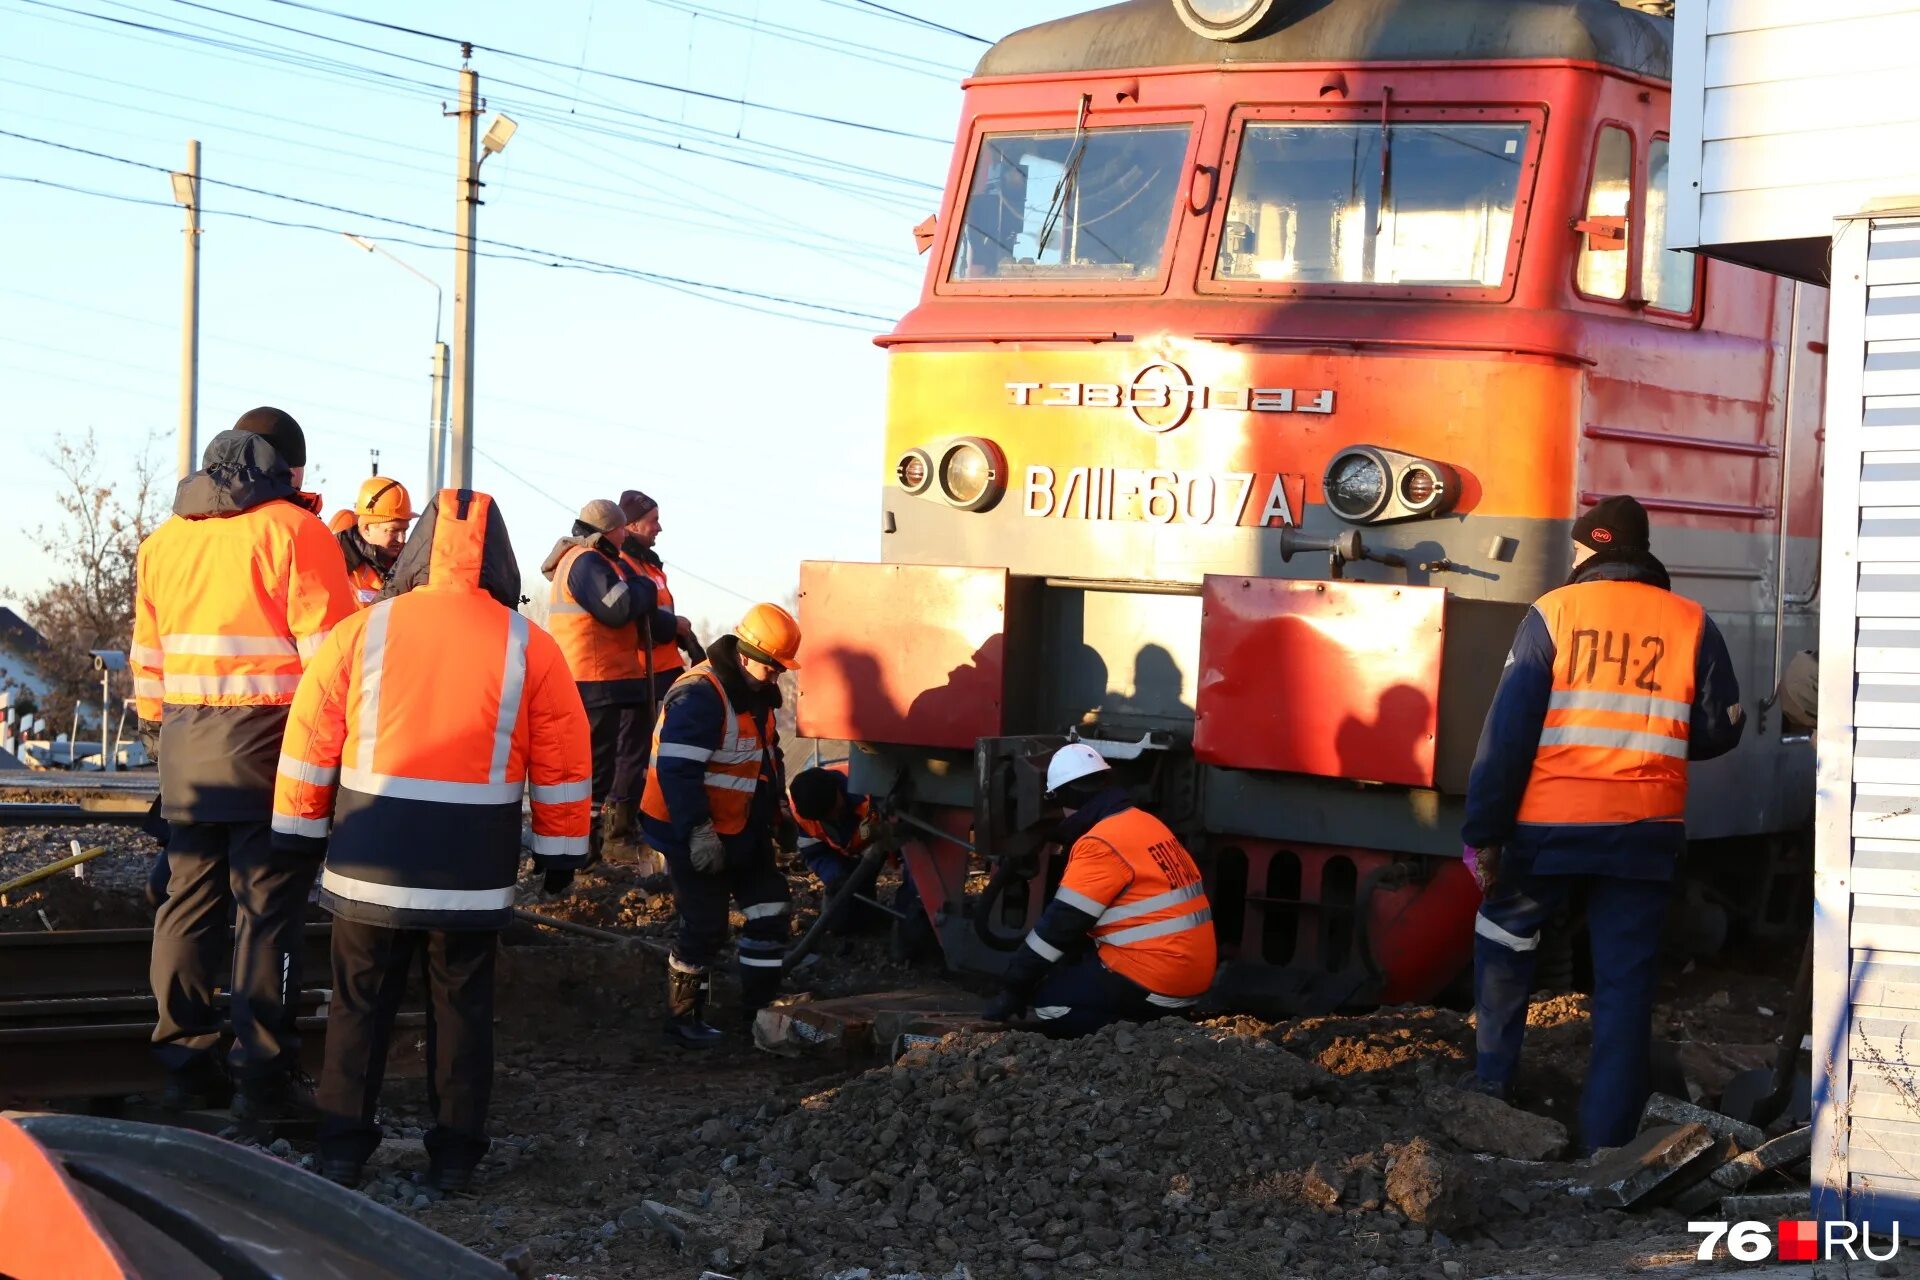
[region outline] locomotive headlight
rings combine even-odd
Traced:
[[[1276,6],[1278,0],[1172,0],[1183,23],[1196,33],[1211,39],[1225,41],[1237,39],[1253,30]]]
[[[1005,491],[1006,462],[1002,451],[991,441],[976,437],[967,437],[953,442],[942,451],[937,468],[938,481],[942,493],[952,505],[969,512],[983,512],[995,505]]]
[[[924,449],[913,448],[903,453],[896,463],[896,479],[903,490],[911,495],[917,496],[926,491],[933,478],[933,467],[931,458]]]
[[[1335,515],[1350,523],[1383,523],[1444,514],[1457,503],[1461,487],[1458,474],[1451,465],[1369,445],[1356,445],[1338,452],[1329,464],[1323,482],[1326,503]]]
[[[1392,493],[1385,459],[1371,448],[1354,448],[1336,455],[1328,467],[1323,483],[1327,504],[1340,518],[1355,523],[1369,521],[1381,513]]]

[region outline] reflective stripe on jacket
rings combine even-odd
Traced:
[[[1178,839],[1157,817],[1130,806],[1099,822],[1074,843],[1055,901],[1094,918],[1088,934],[1096,941],[1099,959],[1107,968],[1158,996],[1185,999],[1202,995],[1211,984],[1218,958],[1211,909],[1198,867]],[[1060,959],[1060,950],[1035,931],[1026,944],[1048,962]]]
[[[446,489],[415,536],[432,538],[426,585],[377,603],[339,626],[301,683],[280,759],[272,823],[276,846],[327,850],[322,902],[339,915],[392,927],[494,928],[509,921],[521,852],[521,796],[529,792],[535,865],[581,866],[588,850],[591,763],[588,725],[577,689],[554,638],[480,588],[479,576],[492,502],[487,495]]]
[[[674,761],[697,765],[701,772],[707,818],[721,835],[736,835],[746,830],[756,793],[762,784],[778,787],[778,780],[770,771],[772,716],[768,716],[764,727],[751,713],[736,710],[710,660],[690,668],[669,691],[666,710],[655,727],[653,746],[641,810],[648,818],[680,828],[684,815],[672,812],[661,776],[662,762]],[[680,727],[691,717],[675,715],[675,702],[690,698],[719,703],[718,734],[689,734]]]
[[[575,597],[569,580],[575,563],[583,554],[609,559],[592,547],[577,546],[568,550],[561,558],[552,577],[549,595],[548,625],[576,682],[637,681],[643,679],[633,626],[609,626],[599,621]],[[607,595],[625,598],[632,590],[619,562],[608,561],[615,566],[616,578]],[[612,599],[603,602],[611,607],[621,601]]]
[[[1628,581],[1596,581],[1555,589],[1536,603],[1555,651],[1551,689],[1532,768],[1516,819],[1523,824],[1609,824],[1684,820],[1687,791],[1690,722],[1695,696],[1695,670],[1706,617],[1700,604],[1653,585]]]
[[[622,561],[634,572],[647,578],[655,584],[657,590],[656,609],[672,612],[673,600],[664,567],[638,559],[623,552]],[[656,676],[681,671],[685,666],[685,660],[675,639],[653,644],[653,671]],[[641,630],[643,640],[647,631],[643,624]]]

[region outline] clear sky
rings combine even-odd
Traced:
[[[178,424],[183,219],[165,173],[45,145],[47,141],[165,169],[182,167],[188,137],[203,143],[201,443],[255,404],[278,404],[304,423],[311,453],[308,483],[340,507],[368,472],[368,450],[419,496],[425,483],[433,291],[392,263],[353,247],[339,232],[369,236],[444,285],[450,335],[455,123],[441,114],[456,92],[457,45],[334,15],[350,15],[470,41],[489,110],[510,113],[521,127],[507,150],[484,165],[483,250],[537,261],[481,260],[477,293],[475,484],[500,499],[532,590],[539,560],[585,500],[641,487],[662,503],[664,552],[683,611],[715,621],[793,589],[799,560],[876,558],[885,358],[869,341],[916,301],[924,267],[910,230],[939,204],[965,74],[986,45],[899,19],[864,0],[428,0],[0,0],[0,130],[45,141],[0,136],[0,505],[0,586],[30,592],[49,572],[31,534],[54,519],[46,451],[55,432],[96,431],[103,461],[118,469],[149,444],[170,471]],[[985,38],[1094,5],[1093,0],[887,0],[887,7]]]

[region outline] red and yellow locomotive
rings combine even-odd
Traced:
[[[1468,957],[1476,893],[1458,857],[1459,802],[1488,699],[1518,617],[1568,572],[1570,521],[1598,496],[1631,491],[1655,514],[1655,550],[1727,634],[1749,702],[1763,712],[1782,657],[1815,635],[1824,296],[1767,275],[1663,250],[1671,20],[1608,0],[1135,0],[1016,33],[990,49],[970,81],[920,302],[881,343],[891,361],[880,564],[808,563],[802,573],[801,731],[854,742],[855,789],[893,795],[924,837],[905,850],[953,964],[991,970],[1031,918],[1051,872],[1037,767],[1068,732],[1097,745],[1206,867],[1231,987],[1292,1007],[1431,998]],[[1737,753],[1696,770],[1688,822],[1702,853],[1737,851],[1739,874],[1701,896],[1754,923],[1785,922],[1801,887],[1789,850],[1812,808],[1812,750],[1763,713]]]

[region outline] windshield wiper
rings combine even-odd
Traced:
[[[1077,178],[1077,172],[1085,150],[1087,135],[1086,124],[1091,98],[1090,94],[1082,93],[1072,146],[1057,183],[1041,228],[1035,258],[1036,264],[1043,259],[1045,250],[1063,212],[1067,198]]]
[[[1392,103],[1392,91],[1390,86],[1383,86],[1383,97],[1381,123],[1381,158],[1379,178],[1379,197],[1373,234],[1374,239],[1379,236],[1384,221],[1384,212],[1391,195],[1391,141],[1390,114]]]

